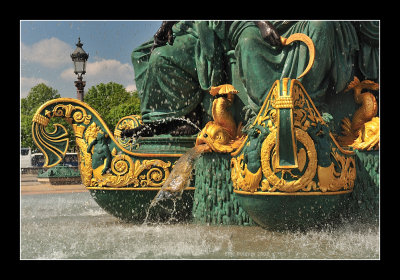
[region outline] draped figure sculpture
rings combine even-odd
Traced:
[[[211,87],[226,83],[232,83],[235,88],[243,88],[242,101],[245,109],[257,114],[272,84],[278,79],[285,77],[296,78],[305,68],[309,60],[307,47],[299,42],[283,49],[278,36],[288,37],[295,33],[303,33],[309,36],[315,44],[316,57],[313,67],[306,76],[300,79],[319,110],[324,111],[324,98],[328,92],[342,92],[356,75],[376,81],[379,76],[379,26],[377,22],[325,21],[181,21],[178,22],[165,22],[153,38],[136,48],[132,54],[132,62],[134,67],[136,84],[141,100],[141,108],[142,118],[145,125],[157,124],[158,120],[172,118],[187,118],[201,127],[211,119],[211,98],[208,92]],[[189,126],[181,122],[170,131],[172,135],[189,135],[197,132]],[[239,78],[233,81],[232,72],[229,68],[229,58],[234,57]],[[146,132],[143,136],[152,136],[155,130],[139,128],[125,135],[131,135],[141,129]]]

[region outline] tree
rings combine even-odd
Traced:
[[[113,131],[116,125],[121,118],[130,115],[136,115],[140,114],[140,100],[136,91],[130,92],[125,89],[123,85],[112,82],[105,84],[101,83],[95,86],[92,86],[85,95],[84,101],[97,111],[101,117],[105,122],[110,130]]]
[[[58,94],[58,91],[42,83],[32,87],[27,97],[21,99],[21,147],[29,147],[34,150],[38,149],[37,148],[32,137],[32,119],[38,108],[46,102],[56,98],[60,98],[60,94]],[[54,121],[49,123],[48,127],[53,127],[52,124]],[[64,123],[59,122],[68,128]],[[72,131],[72,129],[68,132]]]
[[[31,89],[27,97],[21,99],[21,115],[33,115],[41,105],[46,102],[53,99],[61,97],[57,90],[53,89],[54,88],[49,87],[43,83],[41,83],[31,88]]]

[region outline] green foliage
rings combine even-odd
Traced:
[[[33,141],[32,134],[32,117],[34,116],[25,115],[21,113],[21,128],[20,126],[21,134],[21,147],[29,147],[33,150],[37,150],[37,148],[34,143]]]
[[[61,97],[58,91],[42,83],[32,87],[27,97],[21,99],[21,147],[29,147],[34,150],[37,150],[37,148],[33,141],[32,134],[32,119],[38,108],[46,102],[53,99]],[[48,124],[52,127],[52,123]]]
[[[140,113],[140,106],[139,102],[135,102],[137,103],[133,103],[121,104],[117,106],[112,108],[108,114],[106,116],[111,125],[110,128],[115,128],[116,125],[121,118],[126,116],[133,115],[139,115]]]
[[[54,88],[49,87],[43,83],[41,83],[31,88],[31,89],[27,97],[21,99],[21,115],[31,115],[33,116],[34,114],[41,105],[46,102],[53,99],[61,97],[57,90],[53,89]]]
[[[116,125],[121,118],[130,115],[136,115],[140,114],[140,101],[137,92],[128,92],[122,85],[112,82],[105,84],[101,83],[95,86],[92,86],[85,95],[84,101],[97,111],[101,117],[105,122],[111,131],[113,131]]]

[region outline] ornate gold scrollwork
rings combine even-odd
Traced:
[[[105,163],[94,169],[92,167],[92,154],[87,152],[88,143],[94,141],[99,133],[104,134],[104,132],[93,122],[86,130],[84,138],[77,138],[77,144],[79,147],[80,168],[83,184],[89,187],[113,187],[117,188],[129,186],[133,186],[134,188],[143,187],[160,187],[164,183],[170,172],[171,162],[166,162],[157,159],[140,161],[140,160],[134,161],[130,156],[123,154],[117,154],[115,149],[111,154],[112,158],[110,166],[111,172],[104,174],[102,172]]]
[[[114,135],[119,144],[126,149],[132,151],[135,146],[131,138],[121,138],[121,134],[123,130],[128,129],[132,129],[137,127],[143,124],[141,117],[142,116],[136,115],[132,115],[124,117],[123,118],[119,120],[116,126],[114,131]]]
[[[308,162],[306,170],[300,178],[290,181],[283,178],[285,174],[290,174],[291,176],[296,178],[297,176],[293,175],[291,169],[280,169],[271,165],[276,165],[275,161],[271,160],[272,156],[272,151],[276,144],[276,131],[268,135],[268,136],[263,143],[261,153],[261,161],[263,173],[267,180],[270,186],[268,189],[269,192],[279,191],[288,192],[293,192],[301,190],[307,187],[307,186],[312,180],[315,175],[317,167],[317,156],[314,144],[310,136],[305,132],[297,128],[296,127],[295,132],[297,141],[300,141],[304,146],[306,150],[306,154],[308,158]],[[282,176],[280,178],[274,173],[281,172]],[[304,163],[302,163],[303,167]]]
[[[337,191],[342,189],[347,190],[352,190],[354,186],[354,181],[356,177],[356,172],[355,159],[351,157],[345,157],[341,155],[336,151],[330,152],[338,164],[336,166],[342,171],[337,173],[334,162],[328,167],[324,167],[318,166],[318,184],[319,188],[322,192],[333,191]]]
[[[102,119],[95,110],[83,102],[70,98],[59,98],[47,102],[38,109],[33,119],[32,130],[34,141],[44,154],[46,161],[46,167],[57,165],[62,159],[68,148],[68,136],[67,131],[61,124],[55,124],[55,132],[48,133],[45,129],[51,117],[62,117],[73,127],[78,153],[78,163],[83,185],[90,189],[138,189],[157,188],[161,186],[169,175],[171,167],[171,162],[153,158],[164,157],[173,159],[182,155],[175,153],[166,154],[146,153],[135,153],[124,148],[113,136]],[[120,125],[138,125],[141,121],[140,116],[127,116],[131,119]],[[138,123],[131,124],[131,120]],[[147,160],[142,159],[147,156]]]
[[[52,111],[46,111],[46,115],[49,117],[64,117],[70,124],[73,118],[74,122],[82,123],[82,122],[87,125],[90,123],[91,117],[91,116],[87,114],[86,110],[83,107],[79,106],[74,106],[71,104],[59,104],[54,107]],[[71,116],[72,112],[74,112],[72,116],[71,120]]]
[[[260,154],[262,176],[258,177],[257,173],[250,173],[243,159],[244,146],[239,148],[240,152],[232,153],[232,166],[231,176],[235,192],[264,195],[305,194],[332,194],[352,191],[356,174],[354,153],[343,149],[337,143],[330,132],[326,132],[325,143],[318,143],[329,149],[327,145],[331,145],[330,157],[332,162],[327,168],[318,164],[318,158],[319,154],[313,139],[309,133],[319,133],[317,127],[325,127],[327,126],[299,81],[292,79],[290,89],[290,96],[279,96],[281,86],[285,86],[284,81],[281,85],[278,80],[271,89],[253,125],[260,125],[268,129],[269,133],[263,142]],[[280,140],[277,136],[278,130],[278,110],[283,108],[293,110],[293,119],[292,128],[295,134],[294,146],[297,154],[297,166],[279,167],[276,147]],[[246,138],[247,144],[250,138]]]
[[[159,160],[145,160],[142,164],[142,166],[146,169],[144,170],[148,170],[145,176],[141,179],[140,184],[143,187],[149,186],[152,187],[161,187],[164,183],[170,174],[169,169],[171,166],[171,162],[166,162]]]
[[[300,83],[295,83],[292,89],[292,93],[294,101],[294,126],[300,128],[305,131],[311,126],[316,126],[317,123],[325,123],[319,114],[318,114],[316,109],[312,103],[306,98],[304,89]]]
[[[257,172],[253,173],[248,170],[247,165],[243,162],[244,154],[241,154],[238,158],[233,157],[231,160],[232,169],[231,170],[231,176],[233,184],[233,188],[237,190],[241,189],[241,190],[253,193],[256,191],[259,186],[262,176],[262,171],[260,167]]]
[[[137,160],[134,162],[128,155],[116,155],[112,160],[111,164],[112,174],[107,174],[101,175],[101,171],[102,165],[93,171],[94,177],[91,181],[90,187],[124,187],[132,185],[134,188],[143,187],[161,187],[170,173],[171,162],[165,162],[161,160],[145,160],[141,162]],[[141,175],[139,174],[147,170],[146,174]]]
[[[258,172],[250,173],[244,160],[249,154],[245,145],[255,144],[254,134],[252,134],[253,140],[248,135],[243,143],[236,152],[232,153],[232,166],[231,176],[235,192],[257,194],[296,194],[300,195],[305,194],[331,194],[341,192],[348,192],[352,190],[356,174],[353,152],[342,149],[337,143],[303,86],[297,79],[304,76],[311,68],[314,62],[315,50],[312,40],[304,34],[297,33],[292,35],[288,39],[281,37],[282,44],[286,45],[298,40],[303,42],[308,46],[310,59],[305,71],[296,79],[284,78],[274,82],[252,126],[263,127],[268,130],[267,136],[257,140],[263,140],[259,157],[255,157],[254,148],[251,152],[252,161],[261,160],[262,176],[258,176]],[[281,145],[284,149],[282,165],[280,165]],[[257,169],[257,165],[251,165],[253,171]],[[279,139],[281,134],[285,139]],[[316,151],[316,145],[320,147]]]

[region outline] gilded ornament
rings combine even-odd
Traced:
[[[78,147],[78,151],[79,169],[80,169],[81,177],[83,185],[88,186],[91,184],[92,176],[92,159],[91,154],[86,152],[87,150],[87,146],[86,141],[82,138],[76,138],[76,143]]]
[[[129,115],[131,116],[127,116],[120,119],[117,124],[114,131],[114,136],[119,144],[125,148],[125,149],[130,150],[130,151],[138,148],[137,144],[133,143],[132,139],[128,138],[121,138],[121,134],[123,130],[136,128],[137,127],[143,124],[141,117],[142,116],[136,115]]]
[[[181,154],[167,154],[135,153],[127,150],[116,141],[99,115],[86,104],[78,100],[69,98],[60,98],[49,101],[39,108],[33,119],[32,129],[35,142],[45,156],[45,166],[50,167],[60,163],[67,150],[69,141],[66,129],[61,124],[54,124],[55,132],[48,133],[45,129],[51,117],[63,117],[72,125],[76,138],[78,161],[82,182],[87,188],[105,188],[109,189],[132,188],[157,188],[161,186],[169,175],[171,167],[171,162],[157,159],[148,160],[134,159],[130,156],[148,157],[159,156],[172,157],[179,157]],[[140,118],[136,118],[136,122],[141,122]]]
[[[335,166],[334,161],[329,167],[324,167],[318,166],[318,184],[319,188],[322,192],[331,191],[338,191],[342,189],[347,190],[352,190],[354,186],[354,181],[356,177],[356,173],[355,160],[351,157],[347,157],[343,156],[336,152],[331,153],[335,159],[339,166]],[[336,168],[340,169],[340,172],[336,171]]]
[[[82,125],[72,124],[73,130],[76,137],[81,138],[83,137],[83,134],[86,128],[86,127]]]
[[[260,166],[256,173],[252,173],[252,172],[248,170],[247,165],[243,161],[244,154],[236,158],[233,157],[231,160],[231,165],[232,167],[231,172],[231,176],[233,184],[233,188],[237,190],[242,190],[247,191],[252,193],[256,191],[259,187],[260,182],[262,177],[262,171]],[[244,166],[244,168],[241,167]]]
[[[351,146],[355,149],[362,150],[368,150],[366,151],[374,150],[378,150],[379,148],[379,143],[380,139],[379,134],[380,128],[379,130],[380,121],[379,117],[374,117],[369,121],[365,123],[363,129],[358,133],[358,137],[356,138]]]
[[[39,114],[35,114],[32,121],[44,126],[47,126],[50,120],[50,119],[47,118]]]
[[[375,96],[369,92],[362,92],[363,89],[378,90],[380,86],[376,83],[369,80],[360,81],[356,76],[353,81],[349,85],[345,92],[352,90],[354,91],[354,99],[356,103],[361,105],[354,114],[352,120],[345,118],[342,121],[342,136],[338,136],[338,142],[343,146],[349,146],[359,150],[375,150],[379,149],[379,117],[376,117],[378,106]]]
[[[63,158],[66,154],[69,142],[68,135],[67,131],[65,127],[59,124],[54,124],[54,132],[48,133],[45,129],[43,119],[37,118],[39,117],[34,117],[32,127],[32,131],[33,139],[35,143],[44,155],[45,159],[44,167],[52,167],[58,164]]]
[[[281,37],[281,42],[283,46],[289,45],[290,44],[295,41],[301,41],[307,45],[309,52],[309,62],[306,68],[303,72],[303,73],[298,76],[297,79],[299,79],[306,75],[311,69],[313,65],[315,58],[315,47],[313,42],[310,37],[302,33],[296,33],[294,34],[293,34],[287,38]]]
[[[276,138],[276,132],[270,133],[263,143],[261,153],[261,160],[263,173],[271,186],[270,192],[276,191],[291,192],[299,191],[305,187],[311,182],[315,175],[317,167],[317,157],[314,143],[309,135],[305,132],[297,128],[295,130],[296,139],[304,145],[308,159],[307,167],[304,173],[300,176],[293,176],[292,169],[280,169],[276,166],[271,168],[271,153],[276,144],[275,140]],[[298,179],[292,180],[286,180],[282,177],[284,173],[290,174],[293,177],[299,177]],[[280,179],[273,170],[277,173],[281,171],[282,175]]]
[[[216,87],[211,87],[210,94],[215,97],[212,107],[212,114],[214,121],[208,122],[200,133],[196,140],[196,145],[207,144],[209,148],[208,151],[211,151],[225,153],[230,153],[237,149],[242,144],[243,138],[241,132],[241,125],[237,126],[233,118],[232,114],[228,109],[232,104],[234,98],[234,94],[238,93],[232,85],[227,84]]]
[[[266,192],[270,190],[270,185],[268,181],[269,180],[264,179],[263,181],[262,179],[261,187],[261,191]]]
[[[235,192],[264,195],[299,194],[303,193],[316,194],[333,194],[352,191],[356,174],[354,153],[341,148],[336,141],[310,98],[301,83],[297,80],[282,79],[275,82],[270,91],[253,125],[263,127],[270,132],[265,136],[259,138],[263,141],[259,157],[262,169],[262,177],[249,176],[249,170],[244,161],[245,150],[250,144],[251,136],[247,136],[244,143],[232,156],[232,168],[231,175]],[[288,124],[294,133],[291,141],[296,161],[294,165],[279,166],[279,148],[280,140],[278,136],[280,122],[280,109],[288,109],[292,111],[291,117]],[[324,128],[324,136],[317,136],[321,128]],[[333,159],[324,156],[327,149]],[[257,178],[259,184],[255,187],[253,178]],[[257,169],[253,167],[251,175],[254,175]]]

